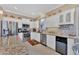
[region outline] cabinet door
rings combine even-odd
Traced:
[[[55,50],[55,36],[53,36],[47,35],[47,46]]]
[[[40,41],[40,33],[36,33],[35,36],[35,41],[36,39],[39,43]]]
[[[59,27],[59,14],[46,18],[46,27]]]
[[[69,11],[66,15],[66,21],[65,19],[66,23],[70,23],[71,21],[71,13]]]
[[[74,44],[74,39],[69,39],[71,38],[67,39],[68,44],[67,45],[67,51],[68,55],[74,55],[74,53],[72,49],[72,47]]]
[[[31,32],[31,39],[35,39],[36,36],[35,32]]]
[[[31,39],[33,39],[39,42],[40,42],[40,33],[32,32],[31,33]]]
[[[59,23],[60,25],[64,24],[64,19],[65,21],[64,17],[64,13],[61,13],[59,16]]]
[[[65,16],[65,23],[68,24],[74,24],[74,15],[75,9],[71,9],[71,10],[66,11]]]

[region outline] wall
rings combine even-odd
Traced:
[[[36,23],[31,21],[30,24],[30,28],[35,28],[36,27]]]
[[[30,21],[30,28],[39,28],[39,21],[38,20],[36,21]]]
[[[28,19],[22,18],[22,23],[26,24],[30,24],[30,19]]]

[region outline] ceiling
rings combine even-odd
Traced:
[[[10,12],[11,12],[22,15],[27,16],[34,17],[32,18],[39,16],[40,15],[44,15],[45,13],[58,7],[62,5],[58,4],[2,4],[0,5],[5,11]]]

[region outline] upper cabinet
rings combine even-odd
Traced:
[[[74,24],[74,19],[75,15],[74,17],[75,12],[75,8],[68,10],[59,14],[59,25],[70,24]]]
[[[64,24],[64,18],[65,20],[64,15],[62,12],[59,16],[59,22],[60,26],[62,24]]]
[[[46,27],[59,27],[59,17],[58,19],[59,15],[53,15],[55,16],[51,16],[46,19]]]

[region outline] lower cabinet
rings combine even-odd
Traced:
[[[47,35],[45,34],[40,34],[40,43],[45,46],[47,46]]]
[[[39,42],[40,42],[40,33],[32,32],[31,33],[31,39],[33,39]]]
[[[68,45],[67,43],[67,54],[70,55],[74,55],[74,53],[72,49],[72,48],[74,44],[74,39],[72,39],[68,38],[67,41]]]
[[[55,50],[56,50],[56,36],[47,35],[47,46]],[[74,39],[68,38],[67,38],[67,55],[74,55],[74,53],[72,48],[74,44]],[[64,40],[64,39],[63,38],[63,40]]]
[[[47,46],[55,50],[55,43],[56,39],[55,41],[55,36],[47,35]]]
[[[56,36],[49,35],[45,35],[48,37],[46,37],[47,39],[47,43],[46,41],[47,46],[55,50],[56,50]],[[72,48],[74,44],[74,39],[68,38],[67,39],[67,55],[74,55],[74,53],[72,49]],[[31,39],[37,40],[39,43],[41,38],[40,37],[40,33],[32,32],[31,33]],[[63,40],[64,40],[64,39],[63,38]]]

